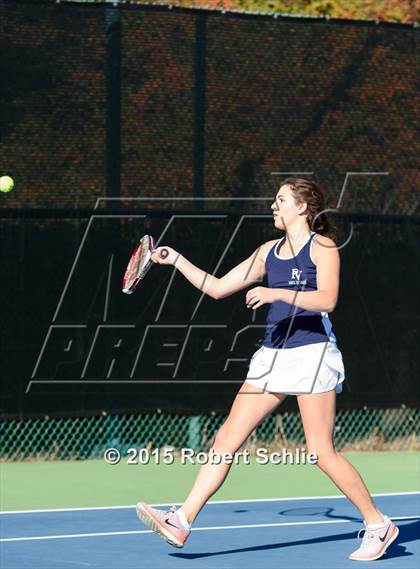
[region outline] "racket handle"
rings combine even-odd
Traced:
[[[159,256],[163,259],[164,259],[169,256],[169,251],[165,248],[164,248],[160,251],[159,252]]]

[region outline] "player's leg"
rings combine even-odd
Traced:
[[[233,455],[242,445],[253,431],[287,396],[280,393],[274,393],[265,391],[248,383],[244,383],[235,398],[228,417],[216,434],[211,450],[220,454],[229,453]],[[223,461],[219,464],[213,464],[209,461],[202,465],[191,490],[181,508],[189,523],[191,524],[208,499],[220,488],[228,473],[231,465]]]
[[[399,531],[392,521],[378,509],[373,501],[365,484],[357,470],[334,448],[333,439],[333,433],[335,421],[335,410],[336,396],[335,389],[327,392],[301,395],[297,396],[300,411],[305,434],[307,451],[316,453],[318,457],[317,465],[323,470],[343,493],[357,508],[363,517],[366,531],[363,541],[359,548],[350,555],[350,559],[362,561],[378,559],[385,553],[387,548],[398,536]]]
[[[315,452],[318,457],[317,465],[329,476],[334,483],[352,502],[358,509],[367,523],[377,523],[382,521],[382,516],[373,501],[365,484],[356,469],[334,448],[333,435],[335,420],[335,412],[336,396],[335,389],[327,392],[321,393],[298,395],[297,399],[305,435],[307,452]]]
[[[183,547],[191,531],[191,525],[197,515],[206,502],[220,487],[228,474],[231,464],[223,460],[219,462],[209,460],[202,465],[191,490],[182,507],[177,510],[174,505],[170,512],[167,512],[154,508],[142,502],[137,503],[136,509],[139,517],[150,529],[156,532],[171,545],[178,547]],[[227,419],[217,433],[209,454],[213,451],[221,455],[229,452],[232,456],[240,448],[250,434],[264,419],[271,412],[288,396],[271,393],[245,382],[236,396]]]

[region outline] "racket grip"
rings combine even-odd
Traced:
[[[160,251],[159,252],[159,256],[163,259],[167,258],[169,254],[169,251],[165,248],[164,248]]]

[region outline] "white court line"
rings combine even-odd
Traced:
[[[215,500],[206,502],[206,505],[244,503],[267,502],[277,501],[300,500],[334,499],[348,499],[343,495],[329,495],[325,496],[309,496],[287,497],[256,499]],[[0,511],[0,515],[36,513],[83,511],[108,510],[119,509],[130,509],[135,508],[135,505],[127,505],[123,506],[108,506],[86,507],[67,508],[45,509],[20,510],[4,511]],[[420,491],[409,491],[407,492],[379,493],[370,494],[372,496],[376,497],[383,496],[391,496],[420,495]],[[158,507],[176,505],[181,505],[183,502],[169,502],[165,503],[160,503],[148,504],[154,507]]]
[[[215,530],[238,529],[273,527],[287,526],[310,525],[330,524],[349,523],[355,523],[351,520],[321,520],[317,521],[295,522],[285,522],[262,524],[252,524],[225,526],[212,526],[197,528],[192,528],[192,531],[208,531]],[[69,534],[45,536],[17,537],[0,539],[0,542],[33,541],[42,540],[93,537],[109,536],[128,535],[153,533],[153,530],[135,530],[133,531],[109,532],[78,534]],[[391,516],[391,520],[399,520],[420,519],[420,516]]]

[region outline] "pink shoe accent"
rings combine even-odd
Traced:
[[[184,528],[179,519],[175,506],[172,506],[171,510],[166,512],[152,507],[144,503],[140,502],[136,506],[136,511],[139,518],[146,526],[157,533],[166,541],[170,544],[179,548],[183,547],[186,540],[192,531]]]

